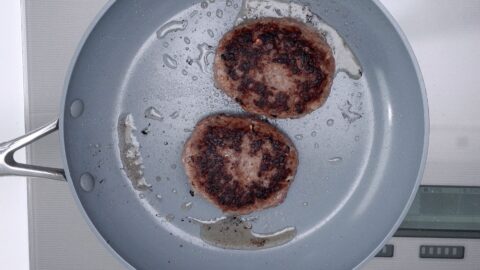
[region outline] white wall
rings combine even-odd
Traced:
[[[0,143],[25,133],[24,114],[24,101],[23,84],[21,15],[20,0],[0,1]],[[27,194],[26,181],[24,177],[1,177],[0,182],[0,269],[29,270],[28,235]],[[25,161],[25,152],[20,150],[16,157],[20,161]]]

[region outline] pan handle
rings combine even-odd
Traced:
[[[58,119],[27,134],[12,140],[0,144],[0,176],[12,175],[45,178],[62,181],[66,181],[64,170],[62,169],[45,167],[33,165],[18,163],[14,160],[14,153],[19,149],[59,129],[59,121]]]

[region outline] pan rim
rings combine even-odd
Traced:
[[[413,189],[402,212],[389,232],[376,248],[356,266],[353,269],[359,269],[367,263],[375,256],[392,237],[403,221],[407,214],[414,200],[424,174],[426,162],[428,154],[429,143],[430,123],[428,100],[424,80],[416,57],[409,41],[405,34],[398,23],[392,15],[380,1],[381,0],[371,0],[373,4],[375,4],[392,26],[401,40],[409,56],[415,70],[418,81],[422,99],[422,108],[424,112],[423,118],[424,124],[424,133],[422,155],[421,160],[417,174],[417,178]]]
[[[99,22],[107,12],[118,0],[108,0],[105,4],[95,16],[82,35],[69,64],[66,74],[63,86],[63,90],[60,105],[59,128],[61,156],[67,182],[71,193],[78,209],[86,223],[87,223],[90,230],[104,247],[116,258],[117,262],[119,262],[128,269],[136,270],[133,266],[121,256],[118,253],[113,247],[109,245],[104,237],[100,233],[97,228],[88,215],[75,189],[68,165],[67,156],[65,145],[64,123],[65,119],[65,110],[67,95],[71,77],[80,54],[84,46],[90,35]]]

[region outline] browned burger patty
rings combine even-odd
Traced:
[[[224,91],[238,102],[246,111],[271,117],[286,118],[297,118],[319,108],[326,100],[330,92],[335,70],[335,62],[331,49],[320,34],[313,28],[301,22],[286,18],[264,18],[248,21],[238,26],[223,36],[218,46],[214,62],[214,74],[216,86]]]
[[[283,201],[296,172],[298,161],[296,149],[291,141],[272,125],[262,121],[246,117],[218,115],[205,118],[197,124],[191,136],[186,143],[182,158],[183,163],[191,185],[196,192],[202,195],[225,212],[237,214],[246,214],[253,211],[275,206]]]

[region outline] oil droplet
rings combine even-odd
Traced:
[[[317,133],[316,131],[312,131],[311,134],[312,137],[316,137]]]
[[[234,6],[234,9],[237,9],[239,7],[238,4],[234,4],[233,8]]]
[[[170,167],[175,170],[177,167],[177,165],[175,164],[171,164],[171,166]]]
[[[174,119],[178,118],[180,114],[179,113],[178,111],[174,111],[171,115],[170,113],[170,118]]]
[[[163,38],[169,33],[174,31],[185,30],[188,25],[188,21],[187,20],[183,20],[179,21],[174,20],[167,23],[160,27],[160,29],[156,32],[158,40]]]
[[[327,126],[333,126],[334,122],[334,120],[332,119],[328,119],[327,122]]]
[[[94,179],[92,175],[88,173],[85,173],[80,176],[80,187],[86,192],[91,192],[94,188],[95,183]]]
[[[240,217],[231,216],[229,217],[224,217],[208,221],[204,221],[193,218],[190,218],[193,222],[200,225],[200,236],[203,241],[214,246],[227,249],[252,250],[264,249],[282,245],[287,243],[295,237],[296,233],[296,227],[287,227],[278,231],[270,233],[255,233],[252,229],[251,223],[247,220]]]
[[[78,99],[76,99],[71,103],[70,110],[70,114],[73,118],[77,118],[78,117],[83,113],[84,109],[84,105],[82,101]]]
[[[194,12],[193,10],[189,16],[191,17],[189,18],[192,18],[198,14],[198,10],[194,10]]]
[[[166,221],[171,222],[175,219],[175,218],[174,214],[170,213],[165,216]]]
[[[192,76],[192,80],[194,81],[198,80],[198,77],[196,76]]]
[[[190,44],[191,42],[189,38],[188,37],[184,37],[184,41],[186,44]]]
[[[172,69],[176,69],[177,67],[177,61],[169,55],[168,54],[164,54],[163,57],[163,61],[167,67],[171,68]]]
[[[206,9],[208,7],[208,3],[206,1],[202,1],[204,2],[201,2],[201,8]]]
[[[174,187],[172,190],[172,193],[177,194],[177,191]]]
[[[210,18],[212,14],[209,10],[207,13],[208,18],[209,16]]]
[[[192,208],[193,204],[192,202],[184,202],[181,206],[182,209],[185,210],[190,210]]]
[[[146,196],[142,193],[140,193],[139,196],[140,199],[144,199],[145,197]]]
[[[185,69],[182,69],[182,75],[186,75],[184,76],[188,75],[188,73]]]
[[[343,118],[348,121],[349,124],[351,124],[356,121],[363,117],[362,116],[359,112],[356,112],[352,110],[353,105],[347,100],[345,104],[342,106],[337,107],[340,109]]]
[[[214,0],[209,0],[210,3],[214,3],[216,1]]]
[[[355,136],[354,140],[357,141],[359,141],[360,137],[361,136]]]
[[[157,200],[161,201],[162,200],[162,196],[160,194],[156,194],[156,196]]]
[[[199,66],[203,73],[209,73],[210,69],[209,68],[210,66],[209,55],[214,54],[214,47],[209,45],[206,43],[202,43],[197,46],[197,47],[199,51],[199,55],[195,61]]]
[[[144,113],[145,117],[146,118],[159,121],[163,121],[164,119],[164,118],[159,110],[152,106],[148,108],[147,108]]]
[[[227,8],[228,7],[232,6],[232,0],[227,0],[226,3]]]
[[[302,134],[298,134],[293,137],[298,140],[302,140],[303,139],[303,135]]]
[[[222,18],[223,16],[223,11],[221,9],[217,9],[216,11],[216,15],[218,18]]]
[[[314,148],[317,149],[321,146],[317,143],[314,143]]]
[[[168,42],[164,42],[163,45],[165,48],[169,47],[169,43]]]
[[[156,178],[155,178],[157,182],[160,182],[161,181],[161,177],[160,176],[156,176]]]
[[[303,202],[303,206],[308,206],[310,204],[307,202]]]
[[[213,38],[214,37],[214,33],[213,30],[209,29],[208,28],[207,32],[209,36]]]
[[[337,164],[343,161],[343,158],[341,157],[333,157],[331,158],[327,161],[333,164]]]

